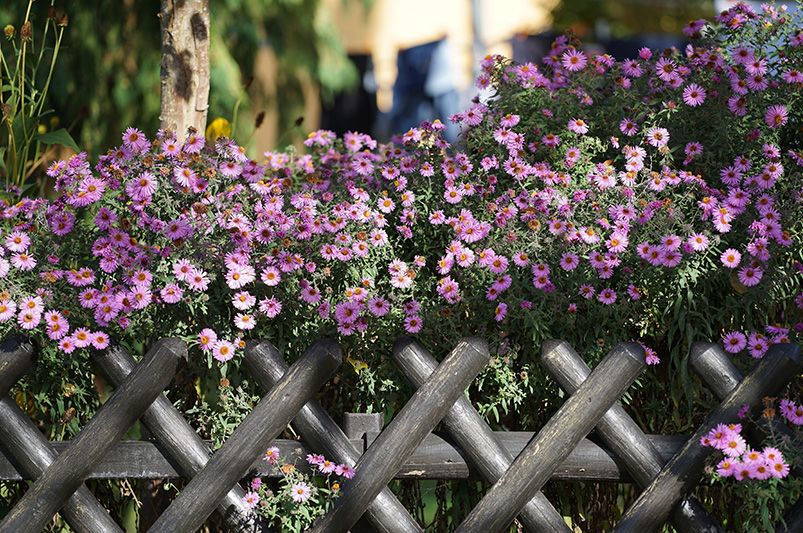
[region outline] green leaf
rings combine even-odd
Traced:
[[[58,144],[72,149],[77,152],[81,151],[77,144],[66,129],[63,128],[38,135],[36,140],[48,145]]]

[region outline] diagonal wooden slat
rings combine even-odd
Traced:
[[[354,466],[361,456],[361,452],[354,447],[345,434],[322,407],[318,401],[313,399],[306,404],[293,419],[293,423],[304,439],[314,449],[339,462]],[[415,521],[391,491],[386,486],[369,506],[365,513],[375,530],[384,533],[413,533],[423,531],[419,524]],[[270,390],[290,368],[273,345],[264,341],[247,344],[244,360],[251,374],[264,390]]]
[[[56,458],[42,475],[28,490],[0,524],[0,533],[39,533],[51,518],[80,486],[95,462],[101,458],[123,435],[171,381],[179,360],[186,357],[187,352],[184,344],[176,339],[164,339],[157,342],[125,382],[112,395],[72,442],[70,448]]]
[[[252,464],[266,449],[272,439],[276,438],[296,414],[332,375],[342,361],[340,348],[333,340],[316,342],[289,370],[283,377],[243,420],[230,437],[157,520],[149,531],[166,533],[196,531],[213,511],[218,502],[248,471]]]
[[[356,464],[356,477],[346,484],[341,495],[336,501],[332,510],[314,525],[311,531],[319,533],[344,532],[354,525],[379,492],[387,485],[413,450],[438,423],[482,368],[487,364],[489,357],[487,342],[479,338],[468,338],[460,341],[454,349],[431,375],[424,385],[418,389],[394,419],[374,441]],[[394,351],[401,351],[412,339],[400,339],[395,344]]]
[[[665,462],[658,451],[639,427],[625,411],[622,405],[618,402],[605,413],[596,426],[596,430],[602,440],[624,464],[635,480],[642,487],[646,487],[659,473]],[[574,394],[591,373],[590,369],[577,352],[565,341],[546,341],[542,348],[542,361],[548,372],[568,394]],[[672,516],[673,523],[680,533],[716,533],[724,531],[695,497],[691,496],[682,501],[674,510]]]
[[[164,394],[160,394],[142,416],[141,420],[159,444],[163,452],[175,465],[183,478],[190,479],[206,465],[211,455],[210,449]],[[217,508],[230,532],[253,530],[255,514],[250,512],[242,500],[246,492],[237,484],[219,501]],[[94,357],[96,363],[117,387],[135,370],[136,364],[132,357],[122,348],[115,347],[103,352],[95,352]]]
[[[637,343],[618,344],[600,363],[574,395],[570,397],[515,460],[506,472],[458,527],[455,533],[483,533],[500,531],[509,524],[533,495],[542,488],[560,462],[567,457],[582,438],[590,432],[604,414],[619,398],[635,379],[644,367],[644,351]]]
[[[0,345],[0,442],[22,472],[31,479],[38,479],[56,457],[56,453],[49,442],[33,423],[7,395],[10,386],[20,378],[31,366],[34,353],[33,345],[18,337]],[[71,528],[80,533],[116,533],[122,531],[106,510],[83,484],[78,489],[67,501],[60,513]]]
[[[13,337],[3,341],[0,345],[0,396],[5,396],[20,377],[23,375],[31,368],[35,352],[35,347],[26,339],[22,337]]]
[[[690,351],[689,362],[719,399],[723,399],[742,381],[743,377],[728,355],[720,346],[712,343],[695,343]],[[784,436],[789,442],[794,443],[795,439],[794,433],[784,424],[776,418],[768,420],[763,417],[759,419],[759,428],[747,427],[748,434],[754,443],[758,443],[762,441],[765,435],[769,433]],[[777,530],[783,532],[799,531],[803,533],[803,496],[788,510],[784,520],[785,524],[779,524]],[[792,475],[803,476],[803,467],[792,465]],[[803,449],[797,446],[798,453],[803,454]]]
[[[442,422],[444,426],[468,459],[488,482],[495,483],[511,465],[513,458],[502,445],[488,425],[474,408],[466,396],[461,395],[443,418]],[[436,368],[438,364],[434,357],[417,341],[413,341],[400,350],[393,353],[394,361],[416,388],[421,387]],[[540,491],[523,508],[520,517],[526,528],[533,532],[570,532],[565,520]]]
[[[636,531],[648,533],[659,529],[665,522],[672,508],[684,498],[700,480],[706,459],[714,449],[700,445],[700,439],[717,424],[736,421],[738,411],[747,403],[752,410],[759,406],[763,396],[776,394],[803,366],[799,347],[789,344],[773,346],[750,374],[743,379],[707,418],[676,456],[665,465],[661,472],[628,510],[617,525],[615,531],[625,532]]]

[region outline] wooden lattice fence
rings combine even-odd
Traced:
[[[417,391],[384,429],[379,415],[347,414],[342,429],[313,397],[342,363],[340,348],[334,341],[318,341],[291,367],[269,342],[248,343],[244,363],[266,394],[214,454],[163,393],[188,350],[176,338],[158,341],[139,363],[119,347],[95,353],[95,361],[117,388],[72,442],[49,442],[6,393],[31,366],[35,348],[23,339],[8,340],[0,350],[0,480],[36,480],[0,524],[0,533],[40,532],[57,512],[78,532],[122,531],[82,482],[90,478],[185,478],[187,485],[148,531],[157,532],[189,532],[197,530],[216,510],[230,531],[267,531],[245,507],[240,481],[250,473],[271,475],[259,458],[271,444],[280,447],[283,456],[300,458],[313,451],[354,466],[358,475],[344,486],[331,511],[314,526],[314,532],[340,532],[352,529],[387,532],[418,532],[423,530],[386,485],[394,478],[437,479],[482,478],[493,485],[456,530],[461,533],[486,533],[504,530],[516,517],[527,531],[567,532],[569,526],[540,490],[549,479],[634,482],[644,490],[620,520],[615,531],[653,532],[669,521],[680,533],[724,531],[722,525],[690,494],[703,475],[704,461],[712,449],[701,446],[699,438],[718,422],[732,420],[745,404],[758,409],[764,396],[776,394],[803,366],[798,345],[774,345],[748,376],[742,377],[723,350],[714,344],[696,343],[688,360],[721,402],[692,436],[645,435],[617,401],[645,366],[643,348],[632,342],[616,346],[592,371],[567,342],[549,341],[542,348],[542,363],[570,397],[538,433],[492,431],[463,393],[490,357],[486,342],[477,338],[464,338],[440,364],[416,341],[405,337],[395,344],[392,358]],[[803,531],[803,501],[798,501],[777,531]],[[150,430],[150,441],[119,441],[138,418]],[[303,441],[275,440],[292,420]],[[755,427],[750,437],[759,441],[767,431],[789,432],[778,422],[773,428]],[[605,448],[585,438],[594,429]],[[447,439],[432,433],[440,423]]]

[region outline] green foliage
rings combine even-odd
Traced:
[[[65,9],[69,18],[60,18],[67,26],[57,28],[62,53],[53,68],[50,94],[37,93],[37,101],[46,100],[40,111],[51,109],[62,124],[67,124],[78,144],[92,154],[100,154],[119,142],[119,135],[128,124],[135,124],[150,132],[159,127],[159,93],[161,52],[158,2],[123,2],[116,0],[85,2],[53,0],[58,10]],[[279,113],[279,132],[302,133],[293,127],[296,119],[304,114],[303,79],[327,92],[355,84],[356,73],[330,25],[320,24],[315,16],[320,0],[222,0],[210,2],[211,29],[210,42],[210,119],[220,116],[231,118],[235,105],[241,101],[241,114],[250,118],[239,121],[235,135],[246,140],[254,131],[253,119],[262,109],[256,108],[254,102],[275,106]],[[250,82],[255,77],[254,62],[259,50],[271,49],[278,59],[278,72],[272,96],[263,92],[264,87]],[[0,26],[10,23],[19,28],[25,17],[24,6],[17,2],[4,2],[0,7]],[[56,26],[54,20],[47,18],[48,5],[37,2],[32,5],[31,18],[34,22],[50,24],[50,39]],[[47,49],[42,57],[45,62],[37,72],[40,87],[48,73],[50,53]],[[36,127],[26,125],[26,131],[37,133]],[[22,128],[22,119],[18,119],[16,128]]]

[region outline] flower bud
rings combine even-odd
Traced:
[[[16,32],[16,31],[15,27],[11,24],[9,24],[4,27],[4,33],[5,37],[9,40],[13,38]]]
[[[32,25],[30,21],[26,21],[22,26],[20,30],[20,37],[23,42],[31,41],[32,37]]]

